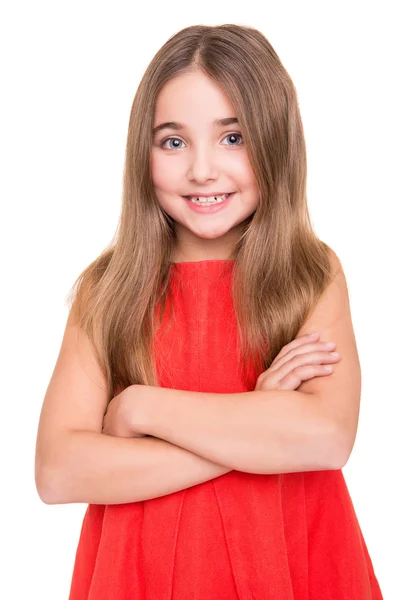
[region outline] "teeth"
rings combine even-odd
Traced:
[[[203,205],[205,205],[219,203],[226,199],[229,195],[229,193],[221,196],[209,197],[203,197],[199,198],[193,197],[188,197],[190,201],[196,204]]]

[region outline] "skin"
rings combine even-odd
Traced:
[[[158,96],[155,109],[154,127],[166,122],[173,121],[183,124],[184,128],[178,131],[170,128],[161,130],[154,137],[152,151],[152,177],[157,198],[164,211],[175,220],[178,242],[173,262],[182,262],[230,258],[234,244],[241,232],[241,223],[255,211],[259,202],[259,193],[241,133],[240,127],[237,123],[222,127],[213,124],[213,120],[236,116],[230,100],[217,84],[201,71],[178,76],[166,83]],[[198,192],[206,194],[213,191],[236,192],[232,202],[217,213],[201,214],[192,211],[183,197]]]

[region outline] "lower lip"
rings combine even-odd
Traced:
[[[231,193],[226,199],[221,202],[212,204],[209,206],[204,206],[198,205],[192,202],[185,197],[185,199],[188,203],[190,209],[197,213],[201,213],[205,214],[217,212],[228,205],[235,194],[236,193]]]

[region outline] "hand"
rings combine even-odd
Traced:
[[[103,426],[102,433],[108,435],[119,437],[146,437],[147,434],[143,434],[135,431],[135,407],[137,410],[139,399],[139,386],[128,386],[119,393],[109,402],[106,413],[103,419]]]
[[[340,355],[336,357],[329,353],[333,351],[336,344],[332,343],[332,347],[327,347],[327,343],[317,341],[320,335],[317,332],[313,337],[310,335],[301,336],[284,346],[271,364],[271,366],[258,377],[255,390],[296,390],[304,380],[308,380],[318,376],[325,376],[330,374],[333,370],[333,364],[330,371],[325,370],[324,367],[327,363],[337,362],[341,359]]]

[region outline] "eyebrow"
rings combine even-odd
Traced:
[[[153,129],[153,136],[161,130],[166,129],[180,130],[185,128],[185,125],[178,122],[166,122],[159,125]],[[234,117],[229,117],[227,118],[217,119],[212,123],[218,127],[222,127],[237,123],[238,123],[238,119]]]

